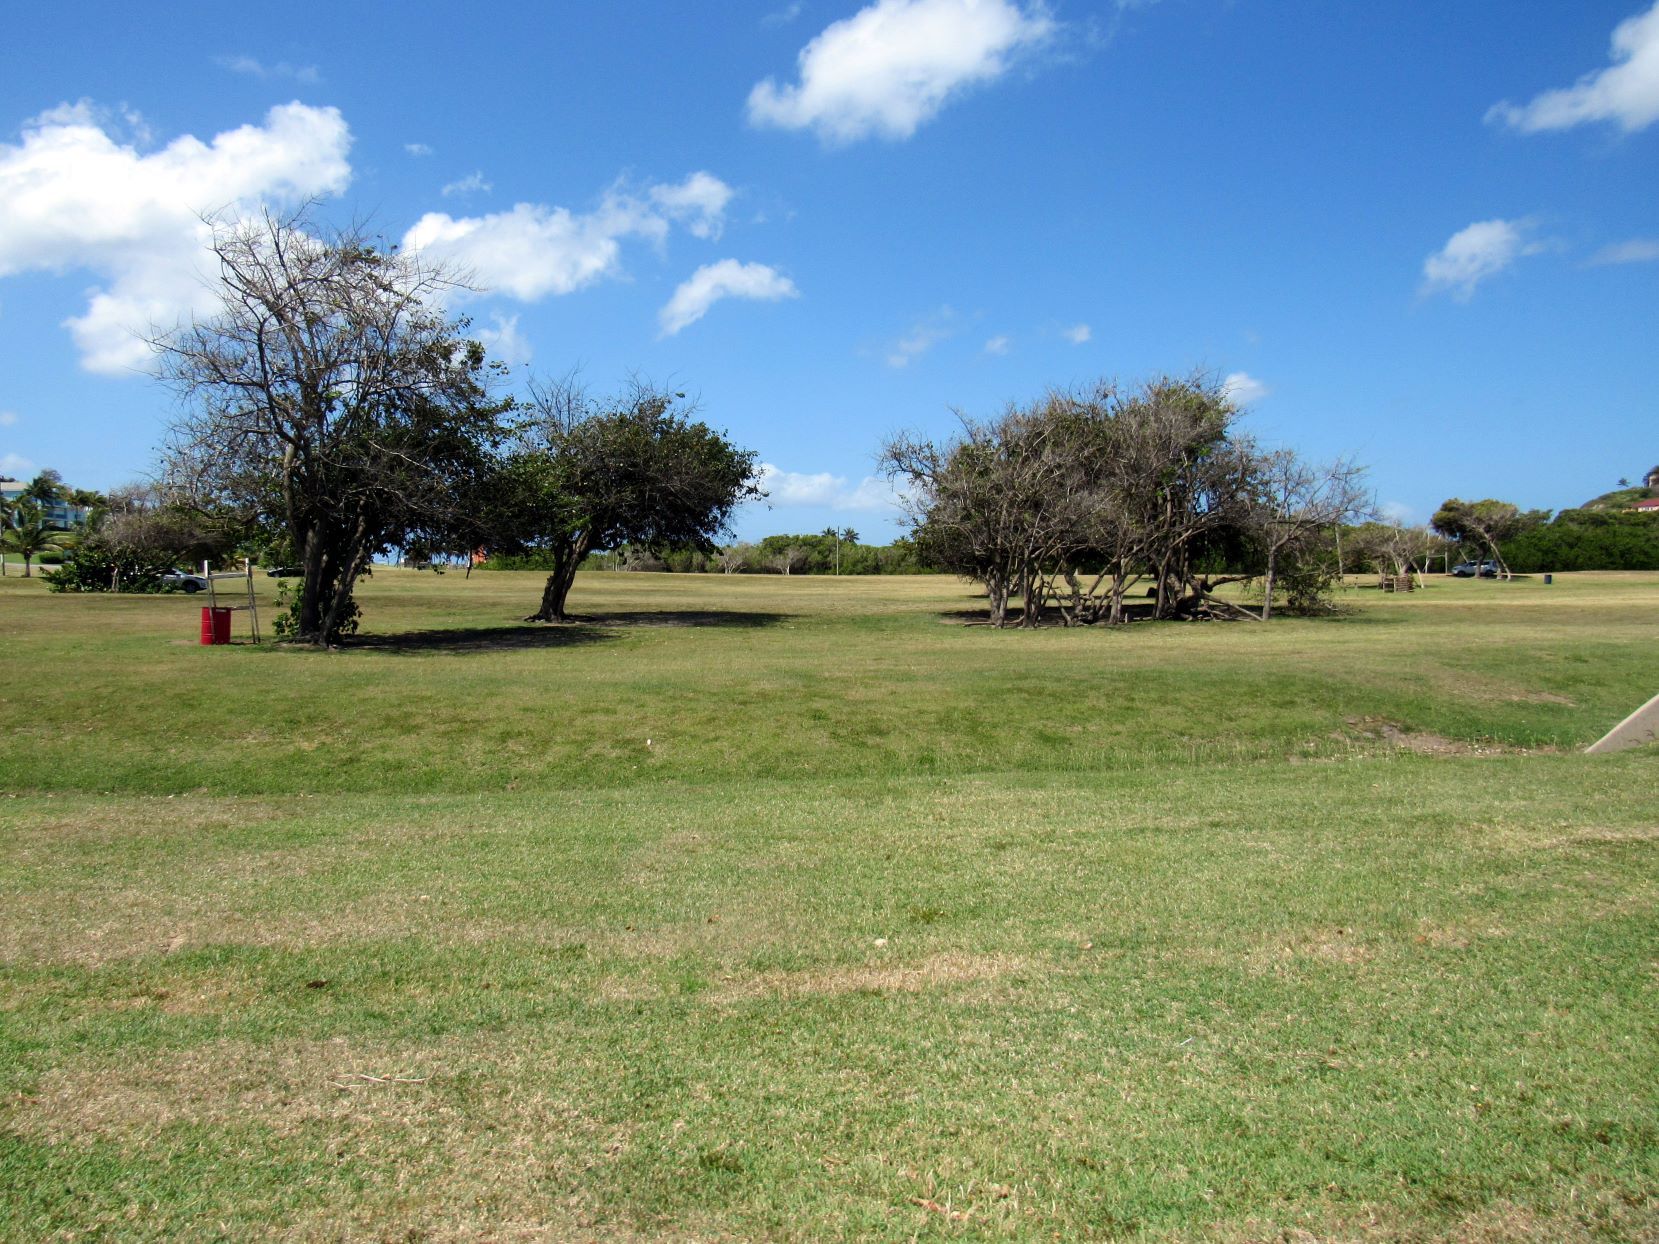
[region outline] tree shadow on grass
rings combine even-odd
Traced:
[[[575,617],[563,624],[521,623],[497,627],[449,628],[382,634],[358,634],[345,645],[351,649],[401,654],[539,650],[566,648],[614,640],[618,630],[643,627],[758,628],[786,622],[791,615],[757,611],[627,611]]]
[[[672,627],[756,629],[777,625],[792,620],[794,615],[770,612],[713,610],[633,610],[591,615],[576,615],[570,625],[584,625],[611,628],[654,627]]]
[[[509,626],[437,629],[386,634],[357,634],[344,645],[348,650],[409,654],[441,652],[452,653],[561,649],[603,642],[614,637],[595,626],[570,624],[553,626],[523,623]]]

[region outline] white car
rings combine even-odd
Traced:
[[[177,588],[188,594],[193,594],[208,588],[208,580],[199,574],[176,568],[162,575],[161,580],[164,585]]]

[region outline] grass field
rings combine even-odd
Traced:
[[[1659,1240],[1659,751],[1586,758],[1578,751],[1659,688],[1659,576],[1558,576],[1555,584],[1440,581],[1410,597],[1351,590],[1341,619],[999,633],[959,624],[977,601],[953,580],[584,575],[571,600],[584,625],[531,628],[536,576],[378,571],[362,592],[366,633],[345,652],[197,646],[199,599],[56,596],[14,577],[0,588],[0,1239],[676,1239]]]

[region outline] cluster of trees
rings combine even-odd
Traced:
[[[1402,578],[1420,574],[1436,557],[1445,558],[1449,543],[1426,527],[1378,520],[1371,520],[1342,530],[1343,547],[1339,556],[1345,566],[1355,557],[1382,577]]]
[[[1262,583],[1261,619],[1269,618],[1279,589],[1292,609],[1316,609],[1336,577],[1335,544],[1338,525],[1367,508],[1360,469],[1344,461],[1317,468],[1285,450],[1265,451],[1237,429],[1238,411],[1221,386],[1205,377],[1165,378],[1127,390],[1105,381],[1083,390],[1057,391],[986,421],[961,416],[962,433],[944,443],[902,435],[883,448],[884,470],[905,484],[914,541],[927,561],[985,585],[991,625],[1008,625],[1010,600],[1022,601],[1018,624],[1031,628],[1050,615],[1065,624],[1127,621],[1129,592],[1145,580],[1154,618],[1237,615],[1246,611],[1213,595],[1221,584],[1253,579]]]
[[[93,491],[68,487],[59,472],[47,468],[20,489],[0,491],[0,553],[15,553],[23,559],[23,577],[30,577],[35,559],[54,558],[62,550],[74,547],[79,542],[74,518],[97,514],[107,500]],[[0,556],[0,575],[7,574],[7,561]],[[17,483],[7,478],[4,483]]]
[[[63,592],[158,592],[166,590],[162,576],[176,566],[222,561],[238,549],[257,549],[259,533],[226,514],[208,514],[172,499],[154,484],[135,484],[113,490],[92,509],[84,529],[49,581],[51,590]]]
[[[299,569],[301,584],[286,630],[300,641],[327,646],[356,627],[355,586],[374,558],[394,548],[418,556],[488,548],[544,558],[551,570],[533,620],[563,621],[574,572],[591,550],[625,543],[689,546],[713,552],[734,507],[757,493],[754,457],[694,418],[682,395],[639,384],[615,399],[595,399],[571,382],[532,386],[526,401],[499,392],[505,376],[443,304],[462,287],[455,275],[411,255],[379,249],[359,230],[323,235],[305,219],[265,216],[215,225],[212,245],[219,265],[218,313],[154,342],[184,407],[164,453],[163,488],[176,503],[226,526],[264,534],[270,560]]]
[[[1493,499],[1465,502],[1455,498],[1448,500],[1432,518],[1433,529],[1450,541],[1496,563],[1501,575],[1547,571],[1659,569],[1659,514],[1596,506],[1564,510],[1551,517],[1549,510],[1523,510],[1511,503]]]
[[[1596,570],[1659,570],[1659,513],[1584,508],[1563,510],[1550,521],[1527,526],[1502,545],[1506,565],[1516,572]]]

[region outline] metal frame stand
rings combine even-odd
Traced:
[[[209,608],[228,608],[233,611],[247,611],[250,615],[250,626],[252,641],[258,645],[261,641],[254,588],[253,572],[250,559],[244,558],[243,571],[212,572],[209,563],[204,561],[202,565],[202,577],[208,581]],[[246,586],[246,604],[218,606],[216,581],[243,580]]]

